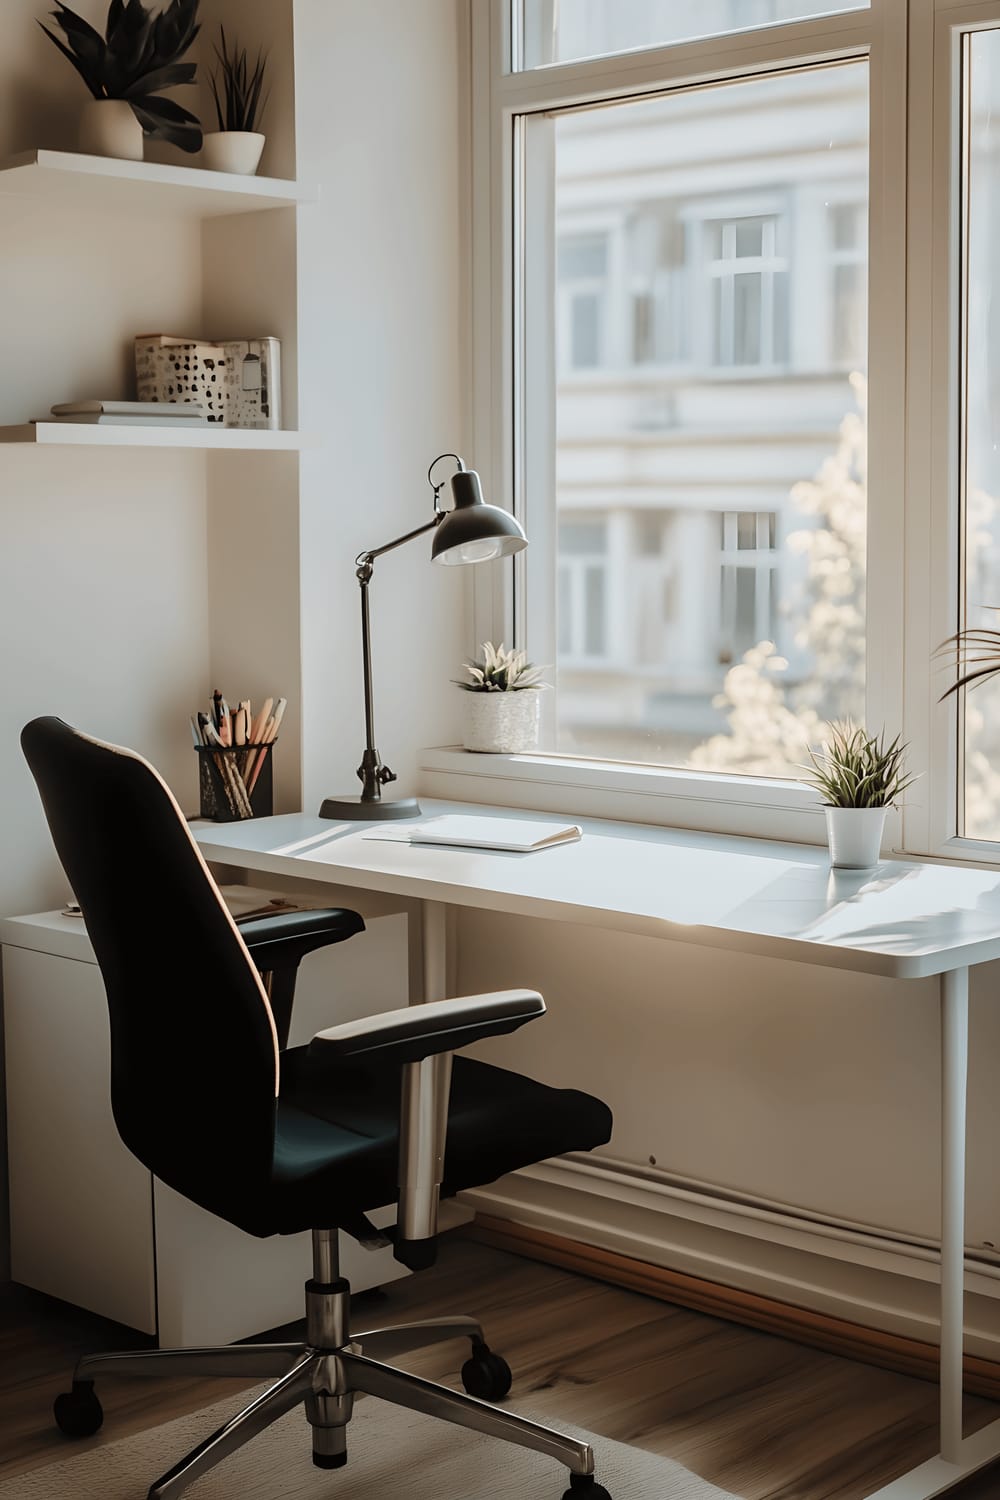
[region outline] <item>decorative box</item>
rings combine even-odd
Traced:
[[[281,390],[280,341],[273,336],[255,339],[225,342],[225,373],[224,378],[226,425],[230,427],[275,430],[281,427]]]
[[[224,345],[160,334],[141,336],[135,340],[137,399],[141,402],[181,403],[198,402],[203,404],[211,424],[225,423],[225,376],[226,351]]]

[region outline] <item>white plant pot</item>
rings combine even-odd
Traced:
[[[90,99],[84,105],[79,119],[78,138],[79,151],[86,154],[135,161],[143,161],[145,134],[128,101],[111,99]]]
[[[483,753],[526,753],[538,747],[540,695],[535,689],[507,692],[467,692],[463,694],[465,716],[463,742],[465,749]]]
[[[826,806],[825,810],[828,839],[832,865],[837,868],[854,869],[868,869],[878,864],[887,808],[846,808]]]
[[[241,175],[256,175],[267,137],[257,132],[222,131],[204,133],[201,165],[207,169]]]

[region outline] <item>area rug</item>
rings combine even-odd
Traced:
[[[357,1402],[348,1433],[349,1465],[341,1471],[322,1471],[311,1465],[310,1432],[301,1409],[290,1413],[183,1493],[193,1500],[560,1500],[568,1485],[566,1470],[553,1460],[368,1398]],[[144,1500],[153,1482],[251,1398],[248,1393],[120,1441],[97,1446],[81,1443],[65,1450],[73,1455],[0,1483],[0,1500]],[[672,1461],[553,1421],[551,1425],[593,1443],[598,1478],[615,1500],[738,1500]]]

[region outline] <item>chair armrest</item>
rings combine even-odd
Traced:
[[[256,969],[271,978],[266,981],[280,1049],[287,1047],[290,1031],[298,966],[304,955],[351,937],[364,930],[364,921],[358,913],[348,909],[318,909],[259,915],[236,922]]]
[[[309,1055],[318,1059],[327,1058],[338,1060],[359,1056],[386,1064],[418,1062],[428,1057],[451,1052],[484,1038],[509,1033],[545,1013],[544,1001],[536,991],[512,990],[410,1006],[353,1021],[318,1032],[309,1043]]]
[[[256,965],[263,971],[298,962],[308,953],[349,938],[364,930],[364,921],[358,913],[347,909],[318,909],[253,916],[241,921],[237,917],[237,925]]]
[[[435,1257],[440,1186],[443,1180],[453,1051],[484,1038],[508,1033],[546,1013],[542,996],[531,990],[508,991],[456,998],[394,1010],[320,1031],[312,1038],[306,1055],[319,1065],[358,1058],[384,1066],[402,1065],[399,1140],[399,1203],[397,1224],[393,1233],[395,1259],[414,1270],[431,1265]]]

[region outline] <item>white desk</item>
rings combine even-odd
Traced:
[[[825,850],[585,819],[583,841],[527,855],[421,846],[365,838],[363,824],[334,824],[303,813],[195,830],[207,859],[243,868],[418,899],[423,915],[425,999],[444,995],[445,910],[449,904],[562,921],[905,979],[941,975],[942,1081],[941,1454],[875,1493],[869,1500],[930,1500],[1000,1455],[1000,1420],[963,1440],[962,1413],[966,1103],[968,1051],[968,969],[1000,956],[1000,873],[890,859],[869,872],[832,872]],[[423,801],[424,816],[472,810],[466,805]],[[476,807],[476,814],[523,818],[524,813]]]

